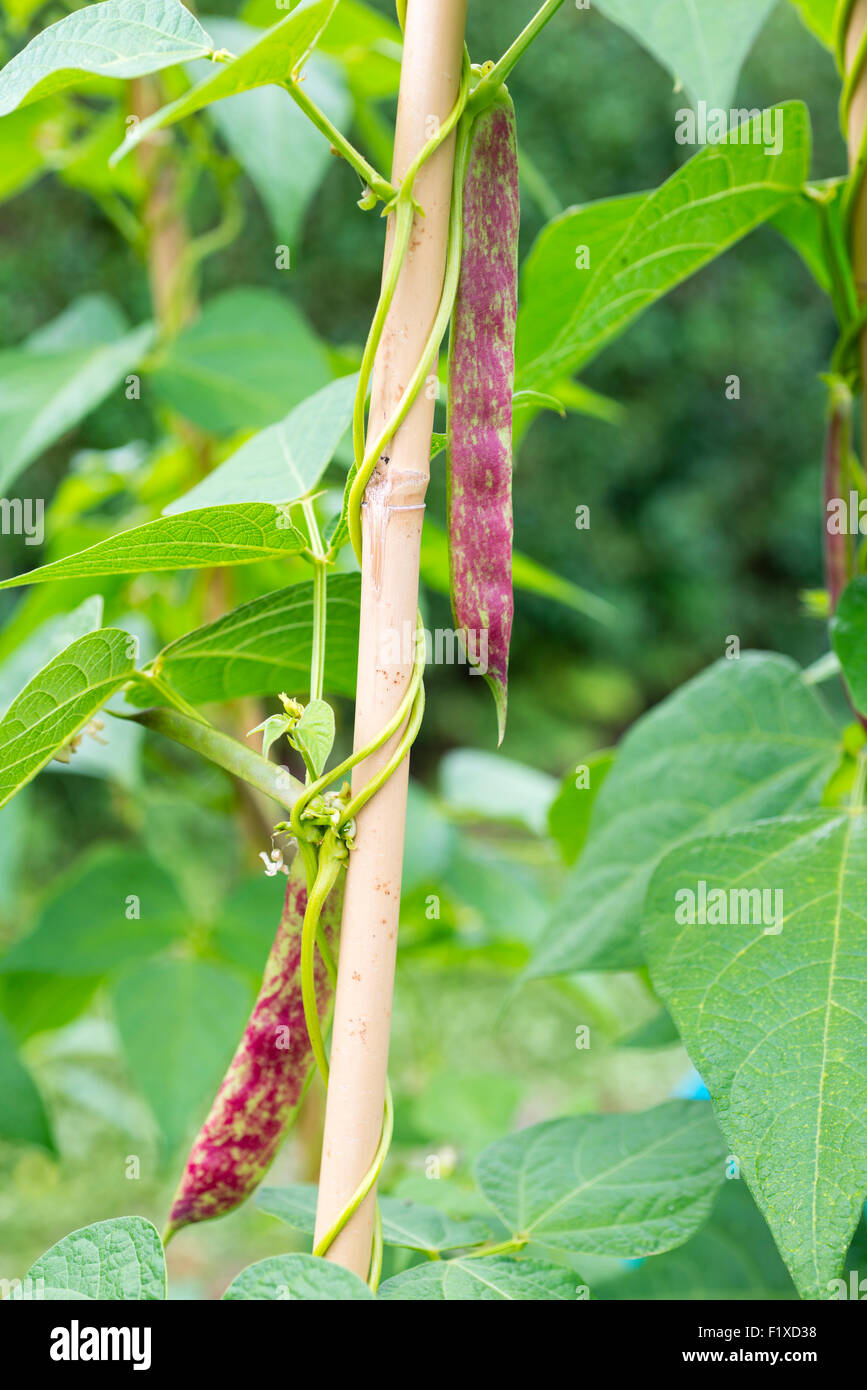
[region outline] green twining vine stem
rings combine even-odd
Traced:
[[[425,382],[444,336],[457,292],[463,239],[462,200],[473,119],[495,98],[508,72],[564,0],[548,0],[497,63],[474,70],[465,46],[458,95],[450,114],[411,162],[397,191],[376,173],[303,92],[294,74],[286,85],[292,97],[359,174],[367,188],[360,206],[369,207],[368,196],[384,201],[383,215],[394,214],[391,251],[361,362],[352,419],[353,462],[346,488],[343,512],[328,549],[324,551],[311,499],[303,503],[311,543],[307,555],[314,565],[314,620],[311,665],[311,699],[321,699],[324,671],[327,571],[347,531],[359,564],[362,558],[361,513],[365,490],[384,450],[403,422]],[[409,683],[396,712],[374,739],[316,779],[310,777],[292,805],[288,826],[302,854],[307,882],[307,902],[302,925],[301,972],[303,1011],[316,1066],[327,1088],[329,1068],[316,997],[316,950],[321,956],[332,984],[336,986],[336,967],[320,924],[322,909],[349,855],[356,816],[403,762],[417,735],[425,711],[423,626],[419,615],[415,658]],[[412,194],[418,172],[454,130],[456,137],[453,184],[443,284],[437,312],[418,361],[398,404],[373,442],[367,443],[366,404],[376,357],[409,248],[414,218],[425,215]],[[371,1165],[349,1202],[314,1248],[314,1254],[322,1257],[376,1184],[389,1149],[393,1127],[393,1101],[387,1078],[382,1132]],[[356,795],[335,796],[327,790],[400,732],[400,737],[387,761]],[[383,1246],[381,1216],[377,1205],[368,1282],[375,1291],[381,1274]],[[406,0],[396,0],[401,29],[406,21]],[[481,77],[471,93],[471,81],[474,72]]]

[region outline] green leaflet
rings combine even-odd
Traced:
[[[456,1219],[434,1208],[392,1197],[379,1197],[382,1220],[383,1242],[388,1245],[429,1252],[441,1252],[482,1244],[492,1236],[491,1228],[484,1222],[476,1219]],[[257,1206],[295,1229],[311,1235],[314,1231],[318,1188],[314,1184],[295,1184],[285,1187],[261,1188],[255,1199]]]
[[[867,1196],[867,955],[865,948],[867,861],[867,816],[846,810],[783,818],[688,842],[662,860],[648,891],[643,938],[652,978],[710,1092],[723,1132],[765,1217],[802,1298],[829,1298]],[[717,906],[697,911],[702,882],[706,892],[722,889]],[[696,894],[696,924],[688,923],[689,891]]]
[[[282,89],[270,85],[239,93],[208,106],[208,115],[260,195],[278,243],[287,244],[293,252],[307,206],[333,160],[327,141]],[[305,66],[304,85],[306,93],[337,127],[345,130],[352,118],[352,101],[339,67],[315,52]],[[239,54],[260,36],[256,29],[232,19],[207,16],[207,23],[216,45]],[[205,63],[190,66],[192,78],[208,72]],[[279,12],[269,0],[267,22],[271,24]],[[122,167],[132,167],[132,160]]]
[[[109,698],[130,676],[134,667],[132,652],[133,640],[128,633],[115,629],[103,629],[76,640],[38,673],[12,703],[0,723],[0,807],[4,804],[80,733]]]
[[[259,430],[279,420],[293,407],[324,385],[331,374],[323,345],[294,304],[278,292],[257,288],[241,288],[226,291],[207,301],[199,317],[170,342],[155,363],[151,379],[155,389],[169,405],[204,430],[220,434],[240,430]]]
[[[709,1104],[700,1101],[673,1101],[644,1112],[564,1118],[536,1125],[493,1143],[480,1156],[475,1166],[478,1186],[511,1232],[539,1244],[580,1254],[631,1258],[658,1253],[684,1243],[706,1219],[724,1175],[724,1147]]]
[[[4,1018],[0,1015],[0,1140],[33,1144],[54,1152],[54,1143],[43,1100],[29,1072],[19,1056],[14,1035]]]
[[[156,954],[185,936],[189,915],[168,875],[147,854],[111,846],[100,846],[77,862],[71,871],[52,887],[51,895],[40,910],[34,930],[16,942],[0,959],[0,974],[30,972],[71,977],[97,976],[124,964]]]
[[[677,842],[691,836],[819,804],[823,786],[838,762],[838,740],[834,726],[816,692],[803,684],[798,667],[786,657],[744,652],[738,660],[721,660],[680,689],[635,724],[625,738],[595,803],[585,846],[567,881],[565,892],[541,938],[527,974],[533,977],[590,969],[624,969],[642,964],[639,930],[645,890],[656,861]]]
[[[350,424],[358,374],[352,374],[330,383],[292,409],[284,419],[254,435],[191,490],[165,509],[166,515],[216,505],[249,502],[291,503],[304,497],[316,486]]]
[[[594,1287],[594,1297],[603,1300],[726,1300],[795,1300],[796,1292],[765,1223],[742,1180],[729,1180],[724,1183],[710,1220],[692,1239],[676,1250],[657,1256],[613,1280]]]
[[[51,93],[77,84],[85,74],[117,78],[132,78],[210,54],[214,45],[196,19],[178,0],[106,0],[74,12],[41,32],[5,66],[0,76],[0,116]]]
[[[834,20],[839,0],[791,0],[806,26],[831,50],[834,46]]]
[[[40,1282],[57,1291],[61,1290],[100,1301],[115,1300],[162,1301],[166,1296],[165,1260],[158,1232],[152,1223],[139,1216],[124,1216],[96,1223],[70,1233],[41,1256],[29,1269],[26,1278],[34,1286],[34,1296],[38,1297]]]
[[[656,0],[652,5],[643,0],[596,0],[599,9],[605,16],[631,33],[688,91],[693,101],[704,100],[709,106],[728,107],[733,99],[740,70],[776,0],[691,0]]]
[[[155,667],[173,689],[194,705],[250,696],[304,691],[309,680],[313,613],[313,584],[308,580],[268,594],[236,608],[213,623],[192,631],[168,646],[156,658]],[[327,600],[326,683],[329,692],[354,695],[357,653],[360,582],[357,574],[335,575],[329,579]],[[161,702],[160,692],[144,684],[132,693],[133,700],[149,704]]]
[[[473,1259],[459,1259],[419,1266],[385,1281],[378,1292],[381,1300],[424,1301],[571,1301],[588,1295],[579,1275],[569,1268],[537,1260],[517,1260],[503,1255]]]
[[[88,549],[0,583],[0,589],[57,580],[243,564],[297,554],[303,549],[306,541],[275,505],[250,503],[204,509],[156,519],[95,544]]]
[[[100,294],[75,299],[68,309],[17,347],[0,353],[0,491],[4,490],[39,455],[112,393],[121,390],[125,377],[137,367],[153,343],[155,330],[149,323],[130,330],[115,302]]]
[[[601,750],[588,756],[585,762],[566,775],[559,791],[550,804],[547,817],[549,833],[558,845],[565,862],[570,865],[575,863],[585,843],[589,830],[591,815],[598,794],[613,765],[616,756],[614,750]]]
[[[856,708],[861,711],[867,709],[867,576],[859,575],[850,582],[842,593],[835,613],[831,621],[832,642]]]
[[[102,596],[92,595],[70,612],[59,613],[47,619],[23,640],[0,665],[0,710],[4,711],[24,684],[54,657],[58,655],[77,638],[101,627],[103,612]]]
[[[214,72],[182,96],[136,125],[112,157],[112,163],[116,163],[150,133],[172,124],[220,99],[272,83],[282,84],[300,66],[322,30],[336,5],[336,0],[303,0],[291,13],[263,34],[239,56],[215,68]],[[190,58],[202,55],[191,53]]]
[[[168,1156],[186,1139],[216,1090],[245,1025],[251,999],[250,989],[234,974],[218,965],[198,960],[175,959],[149,963],[124,975],[113,990],[118,1026],[130,1074],[151,1107],[159,1125]]]
[[[257,1262],[243,1270],[231,1283],[222,1297],[227,1300],[256,1300],[347,1301],[351,1300],[372,1301],[375,1296],[367,1285],[358,1276],[338,1265],[320,1258],[305,1254],[291,1254],[271,1257]]]
[[[521,388],[554,389],[558,379],[588,362],[646,308],[778,211],[802,186],[808,174],[811,142],[808,113],[802,103],[793,102],[772,108],[783,127],[783,145],[779,155],[768,155],[757,139],[758,123],[752,122],[753,144],[725,142],[703,148],[656,191],[568,210],[544,228],[523,266],[516,348],[516,382]],[[586,249],[590,263],[584,268],[575,248]]]

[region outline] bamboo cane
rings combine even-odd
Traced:
[[[397,938],[409,760],[405,761],[360,813],[346,881],[315,1239],[319,1240],[344,1209],[372,1163],[382,1127]],[[370,743],[397,709],[410,677],[414,651],[403,635],[415,633],[421,529],[429,468],[434,402],[432,392],[421,391],[368,485],[363,512],[362,592],[354,748]],[[443,282],[454,154],[453,134],[422,168],[413,189],[425,217],[416,216],[410,246],[376,359],[368,431],[370,439],[379,433],[402,396],[433,325]],[[450,112],[458,93],[467,0],[408,0],[396,129],[392,181],[397,184],[414,157]],[[332,1244],[325,1256],[365,1277],[370,1257],[374,1216],[374,1189]],[[354,770],[353,794],[362,788],[395,750],[397,735]],[[387,265],[394,228],[388,227],[385,255]]]

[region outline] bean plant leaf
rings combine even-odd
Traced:
[[[182,331],[168,346],[154,367],[152,385],[171,407],[209,433],[262,429],[285,416],[287,411],[324,385],[331,375],[324,348],[295,305],[275,291],[245,287],[224,292],[207,301],[198,319]]]
[[[516,1259],[504,1256],[438,1261],[413,1268],[385,1281],[379,1289],[379,1298],[388,1300],[423,1301],[569,1301],[588,1296],[586,1286],[572,1268],[533,1259]]]
[[[167,1154],[175,1150],[205,1113],[224,1074],[246,1022],[251,1000],[250,990],[237,976],[220,966],[197,960],[167,960],[148,964],[123,976],[113,990],[119,1032],[130,1073],[154,1113],[163,1135]]]
[[[791,0],[806,26],[830,49],[834,48],[835,15],[839,5],[839,0]]]
[[[598,794],[614,763],[615,755],[614,750],[601,750],[589,756],[566,775],[559,791],[548,808],[548,828],[551,836],[558,845],[565,862],[570,865],[575,863],[584,846],[590,826],[591,814]]]
[[[337,1264],[306,1254],[288,1254],[266,1258],[242,1270],[229,1286],[223,1296],[224,1300],[275,1300],[326,1301],[373,1300],[375,1296],[369,1287],[357,1275]]]
[[[496,1142],[483,1151],[476,1163],[476,1178],[480,1189],[513,1234],[547,1246],[577,1253],[634,1258],[670,1249],[686,1241],[707,1218],[724,1175],[724,1147],[709,1104],[697,1101],[672,1101],[645,1112],[571,1117],[535,1125]]]
[[[702,149],[657,190],[643,197],[621,198],[566,211],[545,226],[524,264],[517,334],[517,383],[523,388],[544,389],[592,359],[645,309],[773,215],[800,190],[808,174],[811,140],[808,114],[802,102],[788,102],[767,112],[783,135],[779,154],[762,144],[761,118],[749,122],[750,143],[745,143],[742,127],[736,144],[733,131],[727,141]]]
[[[4,804],[80,733],[115,691],[126,682],[134,668],[133,644],[129,634],[118,629],[102,629],[76,640],[38,673],[12,703],[0,723],[0,807]]]
[[[111,158],[114,164],[151,133],[170,125],[224,98],[272,83],[281,84],[298,68],[316,41],[336,5],[336,0],[303,0],[291,13],[263,34],[240,55],[215,67],[214,71],[181,97],[165,106],[133,127],[126,139]],[[190,54],[191,58],[202,55]]]
[[[867,816],[862,813],[818,811],[808,815],[786,817],[695,840],[669,853],[659,866],[649,888],[643,935],[653,983],[675,1020],[687,1048],[710,1093],[719,1121],[802,1297],[829,1298],[867,1197],[867,957],[865,953],[867,858]],[[705,893],[722,890],[701,912],[701,884]]]
[[[156,660],[156,668],[173,689],[195,705],[251,696],[274,695],[283,690],[300,694],[309,683],[313,616],[313,586],[310,580],[270,593],[237,608],[213,623],[193,631],[164,648]],[[357,653],[360,585],[358,575],[334,575],[328,582],[326,637],[326,684],[329,691],[346,695],[354,694]],[[149,688],[130,692],[134,702],[159,703],[160,693]]]
[[[471,749],[452,749],[440,762],[440,792],[452,810],[470,818],[511,822],[521,824],[541,835],[545,832],[548,808],[557,790],[556,781],[541,770],[483,750]]]
[[[112,302],[101,296],[88,296],[76,302],[63,314],[20,346],[0,353],[0,491],[5,490],[24,468],[121,386],[128,374],[134,371],[154,341],[154,325],[146,324],[131,330]]]
[[[301,552],[306,542],[281,511],[271,504],[243,504],[211,508],[159,518],[101,541],[83,551],[0,583],[0,589],[35,583],[112,575],[202,568],[253,563],[260,560],[282,558]]]
[[[103,601],[100,595],[92,595],[70,612],[60,613],[48,618],[23,640],[0,665],[0,711],[4,711],[21,688],[45,665],[78,638],[101,627],[103,616]]]
[[[449,1216],[435,1208],[397,1198],[385,1196],[379,1198],[382,1221],[383,1242],[388,1245],[429,1252],[441,1252],[482,1244],[492,1236],[491,1228],[484,1222],[477,1219],[460,1219]],[[260,1208],[295,1229],[311,1235],[314,1231],[318,1188],[313,1184],[295,1184],[287,1187],[260,1189],[255,1200]]]
[[[335,722],[333,709],[325,700],[314,699],[307,704],[302,715],[292,731],[291,740],[302,754],[315,779],[321,775],[332,749],[335,735]]]
[[[0,973],[35,972],[61,976],[88,976],[101,974],[122,964],[154,955],[184,936],[188,914],[173,883],[155,861],[140,853],[108,846],[96,848],[59,881],[39,913],[34,930],[13,944],[0,961]]]
[[[83,7],[36,35],[0,72],[0,116],[57,91],[74,85],[87,75],[115,78],[134,78],[210,54],[214,46],[196,18],[177,0],[107,0]]]
[[[856,708],[862,711],[867,709],[867,575],[858,575],[848,584],[841,596],[831,624],[832,643],[840,662],[845,679]]]
[[[702,100],[712,107],[729,107],[733,99],[740,70],[776,0],[727,0],[724,6],[717,0],[658,0],[649,6],[645,0],[596,0],[597,7],[604,15],[634,36],[688,91],[694,101]]]
[[[611,1281],[594,1287],[594,1296],[600,1300],[683,1301],[795,1300],[796,1292],[767,1227],[744,1182],[733,1179],[725,1182],[711,1217],[707,1224],[683,1246],[644,1262]]]
[[[207,114],[261,196],[278,243],[294,248],[309,201],[333,161],[328,140],[314,127],[305,114],[280,88],[270,85],[240,93],[210,105]],[[352,104],[341,69],[335,63],[314,53],[304,68],[304,92],[340,130],[347,127],[352,117]],[[207,17],[206,22],[216,45],[239,55],[261,36],[255,28],[232,19]],[[190,66],[192,78],[208,73],[205,62]],[[274,21],[276,8],[270,3],[267,23]]]
[[[605,600],[544,566],[523,552],[512,550],[512,583],[515,590],[539,595],[608,625],[612,624],[617,616],[617,610]],[[421,577],[427,586],[448,595],[450,588],[447,533],[426,515],[424,521],[420,562]]]
[[[832,721],[814,690],[806,686],[795,663],[774,654],[743,653],[738,661],[720,660],[637,722],[625,738],[593,808],[587,842],[567,881],[563,896],[541,938],[527,974],[536,977],[582,970],[634,968],[642,963],[639,931],[644,893],[655,865],[663,854],[683,838],[818,805],[824,784],[838,763],[838,741]]]
[[[14,1035],[4,1018],[0,1017],[0,1140],[36,1145],[53,1152],[55,1147],[43,1100],[31,1075],[19,1055]]]
[[[316,486],[351,421],[358,374],[333,381],[293,408],[285,418],[254,435],[195,487],[164,510],[168,514],[225,504],[248,502],[290,503],[302,498]]]
[[[159,1235],[153,1224],[140,1216],[122,1216],[94,1224],[72,1232],[46,1251],[29,1269],[26,1278],[38,1287],[38,1281],[44,1281],[45,1286],[102,1301],[158,1301],[166,1298],[166,1276],[165,1259]]]

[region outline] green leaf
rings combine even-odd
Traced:
[[[29,1269],[26,1278],[34,1283],[41,1281],[54,1290],[63,1290],[101,1301],[157,1301],[166,1298],[166,1278],[165,1259],[158,1232],[151,1222],[139,1216],[123,1216],[99,1222],[72,1232],[50,1248]]]
[[[740,70],[776,0],[706,0],[659,0],[649,6],[645,0],[596,0],[598,10],[635,37],[689,92],[694,101],[706,101],[709,107],[729,107],[733,99]]]
[[[293,247],[311,197],[334,160],[328,142],[293,101],[280,88],[265,86],[224,99],[209,107],[207,112],[226,144],[259,192],[278,242]],[[349,124],[353,110],[340,68],[314,54],[306,65],[304,75],[304,92],[340,130]],[[239,54],[259,37],[256,29],[233,20],[208,16],[206,21],[216,44]],[[272,22],[276,11],[270,3],[268,21]],[[193,75],[198,76],[206,64],[197,64]]]
[[[53,1152],[54,1145],[44,1103],[32,1077],[20,1058],[13,1033],[5,1021],[0,1016],[0,1136],[2,1140],[36,1145]]]
[[[103,602],[101,595],[93,595],[82,602],[75,610],[50,617],[23,641],[0,666],[0,710],[5,710],[18,691],[49,661],[60,653],[76,639],[99,628],[102,622]]]
[[[155,388],[171,407],[206,431],[216,433],[262,428],[282,418],[290,409],[326,383],[331,375],[323,347],[295,305],[275,291],[247,288],[226,291],[206,303],[199,318],[170,343],[156,365],[152,377]]]
[[[194,16],[177,0],[105,0],[72,13],[35,36],[28,45],[7,64],[0,75],[0,115],[79,82],[84,74],[116,78],[133,78],[212,53],[213,44]]]
[[[152,956],[184,936],[186,912],[172,881],[148,855],[112,846],[101,846],[86,856],[52,890],[51,895],[40,911],[34,930],[14,944],[0,960],[0,973],[34,972],[60,976],[96,976],[130,961]]]
[[[100,982],[98,977],[74,977],[31,972],[0,974],[0,1009],[20,1044],[37,1034],[62,1028],[65,1024],[80,1016],[89,1003]]]
[[[150,1106],[164,1136],[167,1154],[174,1152],[207,1110],[242,1034],[252,1000],[250,990],[236,976],[220,966],[196,960],[169,960],[149,964],[121,979],[112,992],[119,1030],[130,1074]]]
[[[130,331],[113,302],[100,296],[89,296],[73,303],[68,310],[17,348],[0,352],[0,491],[4,491],[22,470],[112,393],[138,365],[154,341],[154,326],[148,323]]]
[[[351,421],[358,374],[334,380],[292,409],[285,418],[250,438],[200,483],[165,509],[166,514],[230,503],[254,502],[291,503],[309,494],[320,479]]]
[[[544,834],[549,806],[558,788],[554,779],[534,767],[507,759],[500,755],[477,749],[455,749],[446,754],[440,764],[440,793],[452,810],[464,816],[485,820],[513,822],[524,825],[537,834]]]
[[[857,710],[867,710],[867,575],[858,575],[848,584],[840,598],[837,609],[831,621],[832,644],[839,660],[845,680]]]
[[[223,960],[251,975],[257,987],[263,974],[268,954],[274,940],[281,914],[285,881],[281,875],[269,879],[261,871],[256,877],[244,880],[220,905],[210,936],[210,942]]]
[[[317,49],[338,59],[347,71],[353,93],[362,103],[396,95],[399,88],[402,35],[399,27],[394,21],[358,0],[341,0],[320,41]],[[257,4],[264,8],[270,0],[251,0],[250,9]]]
[[[645,309],[778,211],[802,186],[808,174],[810,143],[809,117],[803,103],[793,102],[774,108],[785,135],[780,155],[769,155],[760,141],[757,122],[752,123],[753,144],[725,142],[702,149],[656,191],[642,197],[620,198],[565,211],[542,231],[524,265],[516,344],[518,385],[543,390],[593,358]],[[576,248],[589,248],[589,268],[576,268]]]
[[[608,624],[617,617],[616,609],[604,600],[548,569],[520,551],[512,551],[512,579],[515,590],[537,594]],[[450,592],[449,579],[448,538],[445,530],[441,528],[426,515],[423,528],[420,567],[421,577],[427,586],[445,595]],[[441,448],[445,449],[445,436],[434,435],[435,453],[438,438],[442,440]]]
[[[580,764],[566,775],[560,789],[548,808],[548,830],[559,847],[566,864],[574,864],[584,846],[589,830],[591,815],[598,794],[613,765],[616,754],[613,750],[603,750],[588,756],[584,764]]]
[[[301,63],[314,44],[335,5],[335,0],[303,0],[291,13],[262,35],[241,55],[216,67],[211,74],[185,94],[136,125],[112,157],[112,163],[116,163],[147,136],[188,116],[219,100],[271,83],[282,84]],[[203,55],[190,53],[191,58]]]
[[[0,583],[0,589],[49,581],[200,568],[253,563],[260,560],[283,558],[300,552],[306,544],[302,535],[288,523],[283,513],[271,504],[239,504],[162,517],[108,538],[75,555],[69,556]]]
[[[283,689],[303,691],[309,682],[313,612],[313,585],[311,580],[266,595],[241,606],[211,624],[191,632],[165,648],[155,661],[158,671],[174,690],[195,705],[251,696],[275,695]],[[326,641],[326,684],[330,691],[351,696],[355,691],[360,583],[358,575],[333,575],[328,582]],[[159,704],[159,690],[132,691],[133,699]]]
[[[656,1049],[680,1043],[680,1037],[675,1024],[667,1010],[661,1009],[657,1014],[624,1036],[617,1039],[618,1046],[640,1049]]]
[[[578,862],[570,872],[562,898],[542,936],[528,974],[534,977],[591,969],[628,969],[642,964],[639,930],[645,890],[656,862],[670,847],[687,837],[819,804],[823,786],[839,760],[835,728],[814,690],[804,685],[797,666],[785,657],[746,652],[737,660],[721,659],[638,721],[624,740],[593,810],[588,838]]]
[[[586,1287],[571,1268],[537,1260],[519,1260],[504,1256],[488,1257],[442,1261],[415,1267],[385,1281],[379,1289],[379,1298],[389,1300],[424,1301],[572,1301],[586,1295]]]
[[[302,754],[315,779],[319,777],[324,769],[333,746],[335,731],[334,711],[325,700],[314,699],[307,704],[301,717],[292,732],[291,741]]]
[[[63,129],[63,124],[56,110],[47,111],[43,106],[13,112],[0,122],[0,202],[5,200],[27,187],[46,169],[48,156],[46,147]]]
[[[455,1219],[434,1208],[382,1195],[379,1199],[382,1222],[383,1242],[388,1245],[430,1252],[439,1252],[482,1244],[491,1237],[491,1228],[479,1220]],[[256,1197],[256,1205],[293,1228],[310,1235],[314,1233],[318,1189],[315,1184],[295,1184],[287,1187],[261,1188]]]
[[[275,1300],[328,1301],[373,1300],[375,1296],[367,1285],[358,1276],[338,1265],[320,1258],[305,1254],[286,1254],[263,1259],[244,1269],[231,1283],[222,1297],[227,1300]]]
[[[711,1095],[722,1128],[803,1298],[829,1298],[829,1282],[839,1276],[867,1194],[867,1053],[867,968],[864,884],[867,879],[867,816],[843,811],[784,818],[689,842],[664,858],[648,890],[643,937],[654,987],[666,1004]],[[709,891],[722,888],[725,925],[682,924],[688,902],[677,893],[699,893],[702,881]],[[743,895],[759,891],[748,915]],[[744,915],[761,918],[758,925],[738,924]]]
[[[806,26],[832,51],[834,47],[835,16],[839,0],[791,0]]]
[[[841,178],[807,185],[802,195],[786,203],[770,220],[775,229],[784,237],[802,259],[821,288],[830,296],[834,289],[825,241],[824,219],[827,214],[835,223],[842,247],[846,244],[841,214],[842,203],[846,180]]]
[[[657,1256],[613,1280],[594,1287],[594,1295],[601,1300],[671,1301],[738,1300],[794,1300],[796,1292],[765,1223],[742,1180],[730,1180],[725,1182],[709,1222],[689,1241],[677,1250]]]
[[[683,1243],[706,1221],[724,1174],[724,1147],[709,1104],[697,1101],[671,1101],[644,1112],[571,1117],[535,1125],[490,1145],[476,1161],[476,1183],[512,1233],[540,1244],[577,1253],[633,1258],[657,1253]]]
[[[129,634],[117,629],[103,629],[76,640],[38,673],[12,703],[0,723],[0,805],[4,804],[80,733],[110,697],[129,677],[134,667]]]

